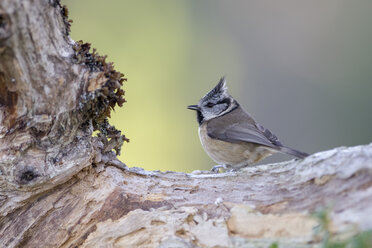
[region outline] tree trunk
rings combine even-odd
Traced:
[[[302,160],[246,168],[238,172],[214,174],[210,172],[194,172],[190,174],[171,172],[148,172],[138,168],[129,169],[116,158],[122,144],[127,139],[107,123],[110,110],[125,101],[120,87],[125,80],[122,74],[113,69],[113,65],[90,49],[89,44],[72,41],[68,35],[69,29],[67,10],[56,0],[0,0],[0,247],[232,247],[267,247],[275,241],[286,247],[316,247],[333,237],[344,240],[361,231],[372,229],[372,145],[349,148],[340,148],[316,154]],[[314,212],[324,214],[318,220],[309,214]],[[98,137],[91,137],[94,130],[100,131]],[[318,225],[320,232],[313,232]]]

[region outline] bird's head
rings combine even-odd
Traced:
[[[222,77],[217,85],[202,98],[197,105],[192,105],[188,106],[188,110],[189,109],[197,111],[197,118],[200,125],[205,121],[221,116],[233,110],[238,104],[229,94],[227,90],[226,81],[225,77]]]

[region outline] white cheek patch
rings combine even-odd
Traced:
[[[227,104],[219,104],[221,105],[217,105],[212,108],[208,109],[204,108],[203,109],[202,113],[205,120],[208,120],[222,115],[228,111],[229,111]]]
[[[204,112],[206,111],[202,112],[204,119],[205,120],[209,120],[215,117],[216,117],[216,115],[210,112]]]

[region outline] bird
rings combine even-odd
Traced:
[[[213,167],[212,171],[217,172],[222,168],[231,171],[238,170],[245,167],[250,166],[271,155],[278,152],[291,155],[298,158],[302,159],[308,156],[309,154],[284,146],[272,132],[258,123],[250,114],[246,112],[234,98],[229,93],[226,84],[226,80],[223,76],[216,86],[200,99],[197,105],[188,105],[188,109],[196,111],[199,128],[199,136],[202,146],[211,159],[215,161],[218,165]]]

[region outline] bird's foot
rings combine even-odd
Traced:
[[[216,165],[212,167],[211,171],[215,173],[219,173],[220,171],[220,169],[222,169],[226,171],[227,170],[227,166],[223,164],[224,165]]]

